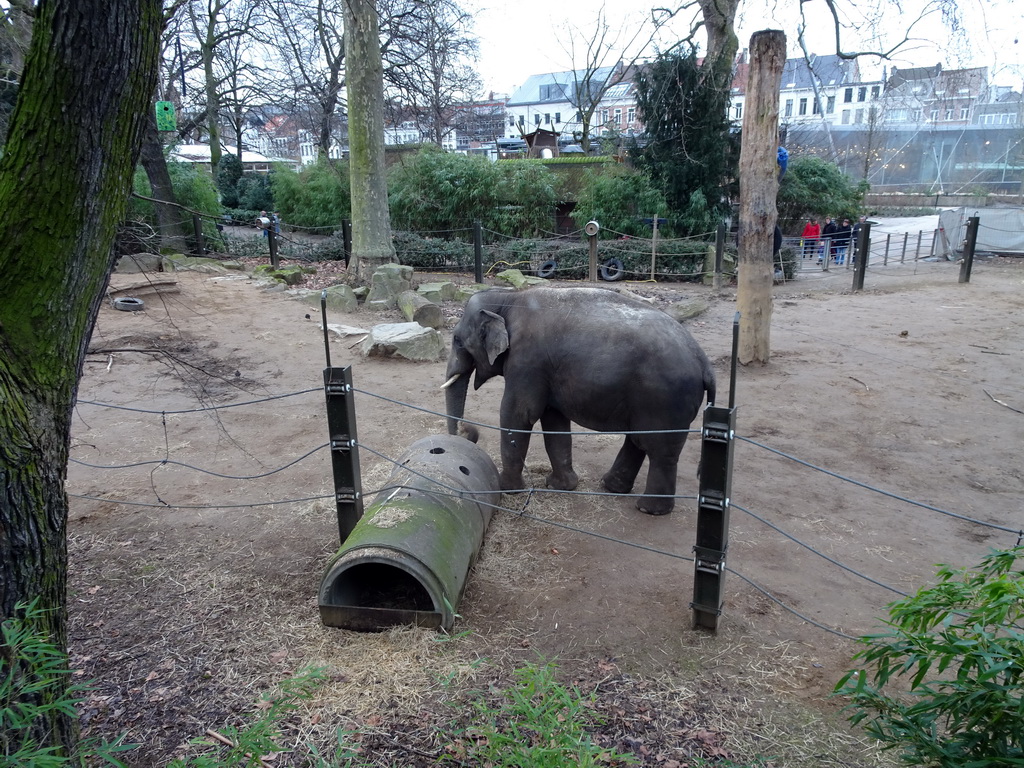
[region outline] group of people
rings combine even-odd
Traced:
[[[848,252],[850,256],[850,264],[854,263],[859,234],[866,217],[862,216],[852,226],[850,219],[844,218],[841,223],[828,216],[822,229],[817,218],[810,218],[805,225],[802,234],[804,259],[817,255],[817,264],[822,264],[825,257],[839,265],[845,264]]]

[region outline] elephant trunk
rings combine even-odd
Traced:
[[[448,433],[454,435],[458,433],[459,427],[459,420],[464,416],[466,399],[469,385],[470,373],[466,372],[460,375],[446,390],[446,408]]]

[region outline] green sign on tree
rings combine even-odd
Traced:
[[[177,127],[176,124],[176,116],[173,103],[169,101],[158,101],[155,106],[157,127],[159,131],[175,131]]]

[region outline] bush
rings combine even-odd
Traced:
[[[647,174],[620,167],[614,172],[606,172],[600,175],[588,172],[576,206],[571,215],[577,226],[581,228],[591,219],[599,222],[605,237],[627,236],[636,237],[651,237],[653,227],[642,220],[654,216],[664,218],[669,215],[667,203],[664,196]],[[664,234],[669,237],[673,234],[672,227],[666,227]]]
[[[237,181],[237,204],[241,209],[275,211],[271,175],[262,173],[246,173]]]
[[[222,205],[227,208],[234,208],[239,207],[239,193],[237,187],[239,181],[243,175],[243,169],[241,159],[236,154],[224,153],[218,165],[216,183]]]
[[[341,222],[351,217],[349,175],[347,162],[320,159],[316,164],[304,166],[298,173],[284,166],[277,166],[271,177],[273,198],[283,222],[292,227],[318,229],[324,231],[341,229]]]
[[[844,218],[856,221],[860,214],[863,197],[869,187],[866,181],[855,182],[840,171],[836,164],[814,157],[800,157],[791,161],[780,185],[778,197],[779,226],[786,232],[799,232],[802,222],[812,216],[828,216],[840,220]]]
[[[937,583],[889,606],[888,632],[860,638],[865,647],[853,657],[872,671],[858,668],[847,673],[836,686],[836,693],[850,697],[851,722],[867,722],[866,730],[890,748],[903,748],[902,759],[908,764],[955,768],[1024,765],[1024,583],[1024,570],[1015,561],[1024,554],[1024,547],[990,553],[976,570],[939,567]],[[909,695],[889,690],[896,679],[908,677]]]
[[[411,266],[420,271],[435,271],[446,269],[466,271],[474,268],[474,247],[467,243],[439,238],[424,237],[414,233],[404,232],[396,232],[393,236],[393,241],[396,251],[396,258],[399,264]]]

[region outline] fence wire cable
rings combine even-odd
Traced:
[[[752,439],[736,435],[736,439],[746,442],[804,466],[818,471],[835,478],[904,503],[915,506],[963,521],[1014,534],[1018,534],[1019,528],[1011,528],[997,524],[983,521],[960,514],[941,509],[923,502],[916,501],[853,479],[815,465],[779,450],[760,443]]]
[[[330,446],[330,443],[326,443],[282,466],[263,473],[252,475],[235,475],[223,474],[169,458],[153,460],[149,460],[117,465],[102,465],[94,464],[73,458],[69,458],[69,461],[78,465],[91,468],[105,470],[116,470],[147,466],[152,464],[163,465],[173,465],[193,470],[205,474],[225,479],[242,480],[252,480],[264,478],[281,472],[297,464],[305,459]]]
[[[78,400],[75,405],[88,405],[140,413],[168,415],[177,415],[207,412],[258,404],[311,393],[323,391],[323,387],[317,387],[284,394],[270,396],[255,400],[212,406],[205,406],[200,408],[176,410],[153,410],[87,400]]]

